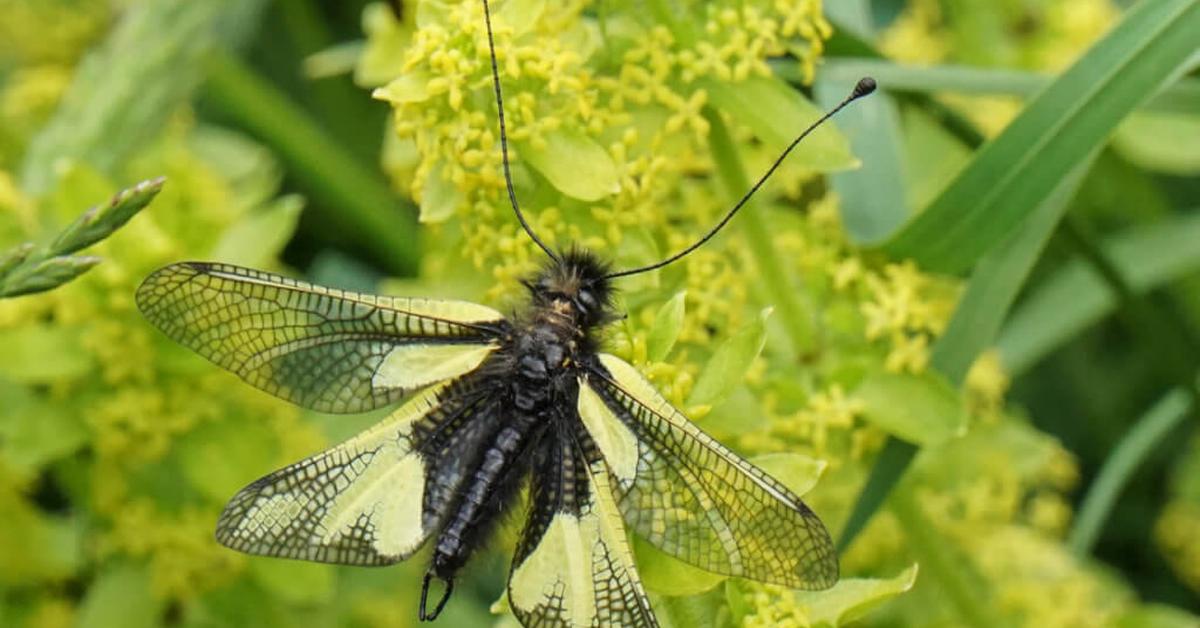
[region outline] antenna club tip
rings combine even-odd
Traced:
[[[854,89],[851,96],[851,100],[860,98],[868,95],[875,91],[877,87],[876,81],[870,77],[864,77],[859,80]]]

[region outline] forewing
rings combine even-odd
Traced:
[[[468,302],[385,297],[326,288],[267,273],[228,265],[187,262],[169,265],[152,273],[137,290],[137,304],[147,318],[167,335],[257,387],[292,402],[319,411],[341,413],[361,412],[395,402],[418,388],[471,371],[487,358],[505,322],[500,312]]]
[[[529,516],[515,555],[508,585],[510,607],[525,627],[605,627],[610,626],[649,627],[658,626],[638,577],[605,464],[597,455],[589,464],[571,439],[552,432],[548,437],[534,469]]]
[[[468,380],[433,386],[415,396],[378,425],[333,448],[261,478],[233,496],[218,521],[216,537],[222,544],[245,553],[350,565],[386,565],[405,559],[417,550],[447,514],[445,500],[429,499],[427,483],[434,470],[434,442],[453,437],[493,400],[488,390]]]
[[[581,378],[579,408],[583,426],[593,438],[612,471],[620,509],[626,523],[660,550],[706,570],[802,589],[824,589],[837,581],[838,564],[831,538],[818,517],[791,491],[707,435],[671,406],[635,368],[614,356],[601,355],[588,376]]]

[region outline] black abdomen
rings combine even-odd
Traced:
[[[512,501],[541,439],[551,432],[546,429],[564,403],[574,404],[575,378],[563,365],[568,349],[557,327],[550,325],[532,325],[497,352],[497,387],[503,389],[491,436],[483,440],[482,452],[468,463],[473,469],[464,473],[451,512],[438,535],[432,561],[432,571],[438,577],[448,581],[486,539],[500,516]],[[448,447],[443,456],[454,457],[470,454]],[[459,469],[465,461],[456,459]]]

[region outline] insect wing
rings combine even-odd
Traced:
[[[837,581],[838,565],[832,540],[821,521],[799,498],[781,484],[708,436],[668,403],[634,367],[612,355],[602,355],[590,374],[580,380],[579,408],[581,420],[613,472],[620,510],[626,523],[660,550],[706,570],[802,589],[824,589]]]
[[[261,478],[233,496],[218,521],[216,537],[224,545],[245,553],[350,565],[385,565],[401,561],[416,551],[447,514],[448,502],[426,495],[428,475],[437,471],[428,450],[464,431],[460,428],[471,423],[472,414],[489,401],[462,381],[435,385],[418,394],[374,427],[337,446]]]
[[[529,516],[514,558],[508,586],[510,606],[523,625],[529,627],[554,626],[580,627],[607,626],[652,627],[658,625],[638,576],[605,464],[600,458],[588,463],[571,440],[553,435],[547,439],[545,453],[534,467]]]
[[[187,262],[167,266],[151,274],[137,290],[137,304],[147,318],[167,335],[262,390],[317,411],[339,413],[362,412],[398,401],[413,390],[474,370],[495,348],[494,342],[505,324],[500,312],[468,302],[384,297],[330,289],[267,273],[228,265]]]

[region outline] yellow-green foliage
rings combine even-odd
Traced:
[[[0,92],[0,246],[41,237],[126,184],[164,174],[168,182],[152,207],[94,250],[105,262],[56,292],[0,302],[0,622],[14,626],[263,625],[415,625],[419,564],[380,572],[245,557],[219,546],[211,536],[221,505],[241,486],[364,426],[370,419],[316,417],[268,397],[169,342],[142,320],[133,304],[134,287],[156,266],[182,259],[211,259],[271,268],[295,225],[299,202],[279,194],[279,168],[270,153],[242,136],[197,122],[189,107],[179,108],[153,142],[107,175],[83,163],[62,163],[51,194],[29,197],[16,182],[22,155],[68,85],[79,49],[103,31],[109,3],[92,2],[55,41],[3,37],[57,23],[59,14],[22,1],[19,10],[0,9],[0,39],[20,53]],[[994,354],[979,359],[960,393],[928,367],[932,343],[943,332],[959,296],[959,282],[860,252],[841,231],[838,198],[822,183],[825,174],[855,166],[846,138],[828,126],[797,151],[725,233],[672,268],[620,282],[619,306],[629,317],[610,328],[607,345],[648,374],[665,395],[708,431],[794,486],[812,487],[805,498],[834,532],[840,529],[889,432],[925,446],[910,476],[842,560],[844,580],[831,591],[808,593],[702,575],[656,552],[636,547],[658,612],[678,625],[809,626],[861,620],[878,625],[968,625],[981,615],[998,625],[1091,626],[1150,617],[1129,583],[1068,552],[1063,542],[1078,471],[1070,453],[1004,402],[1009,382]],[[693,242],[744,192],[728,185],[758,175],[816,109],[773,74],[765,59],[788,52],[810,78],[833,31],[818,0],[608,1],[509,0],[495,4],[496,38],[518,194],[537,231],[556,246],[588,246],[626,267],[654,261]],[[516,225],[505,192],[481,5],[475,0],[407,1],[402,22],[383,4],[367,6],[356,76],[393,116],[381,162],[395,184],[418,203],[424,236],[421,277],[385,283],[386,291],[467,298],[511,308],[523,298],[517,280],[538,266],[538,251]],[[1054,67],[1088,43],[1116,11],[1102,0],[1050,1],[1048,32],[1009,41],[995,62]],[[914,1],[887,38],[889,48],[926,60],[950,59],[960,33],[942,31],[937,2]],[[446,611],[447,626],[513,621],[486,611],[504,581],[494,573],[471,580]],[[1194,553],[1200,500],[1187,482],[1157,531],[1163,547]],[[735,160],[714,158],[709,140],[724,132],[734,138]],[[1195,556],[1175,563],[1194,588],[1200,580]],[[507,557],[513,538],[507,530],[489,553]],[[788,121],[754,119],[769,104]]]

